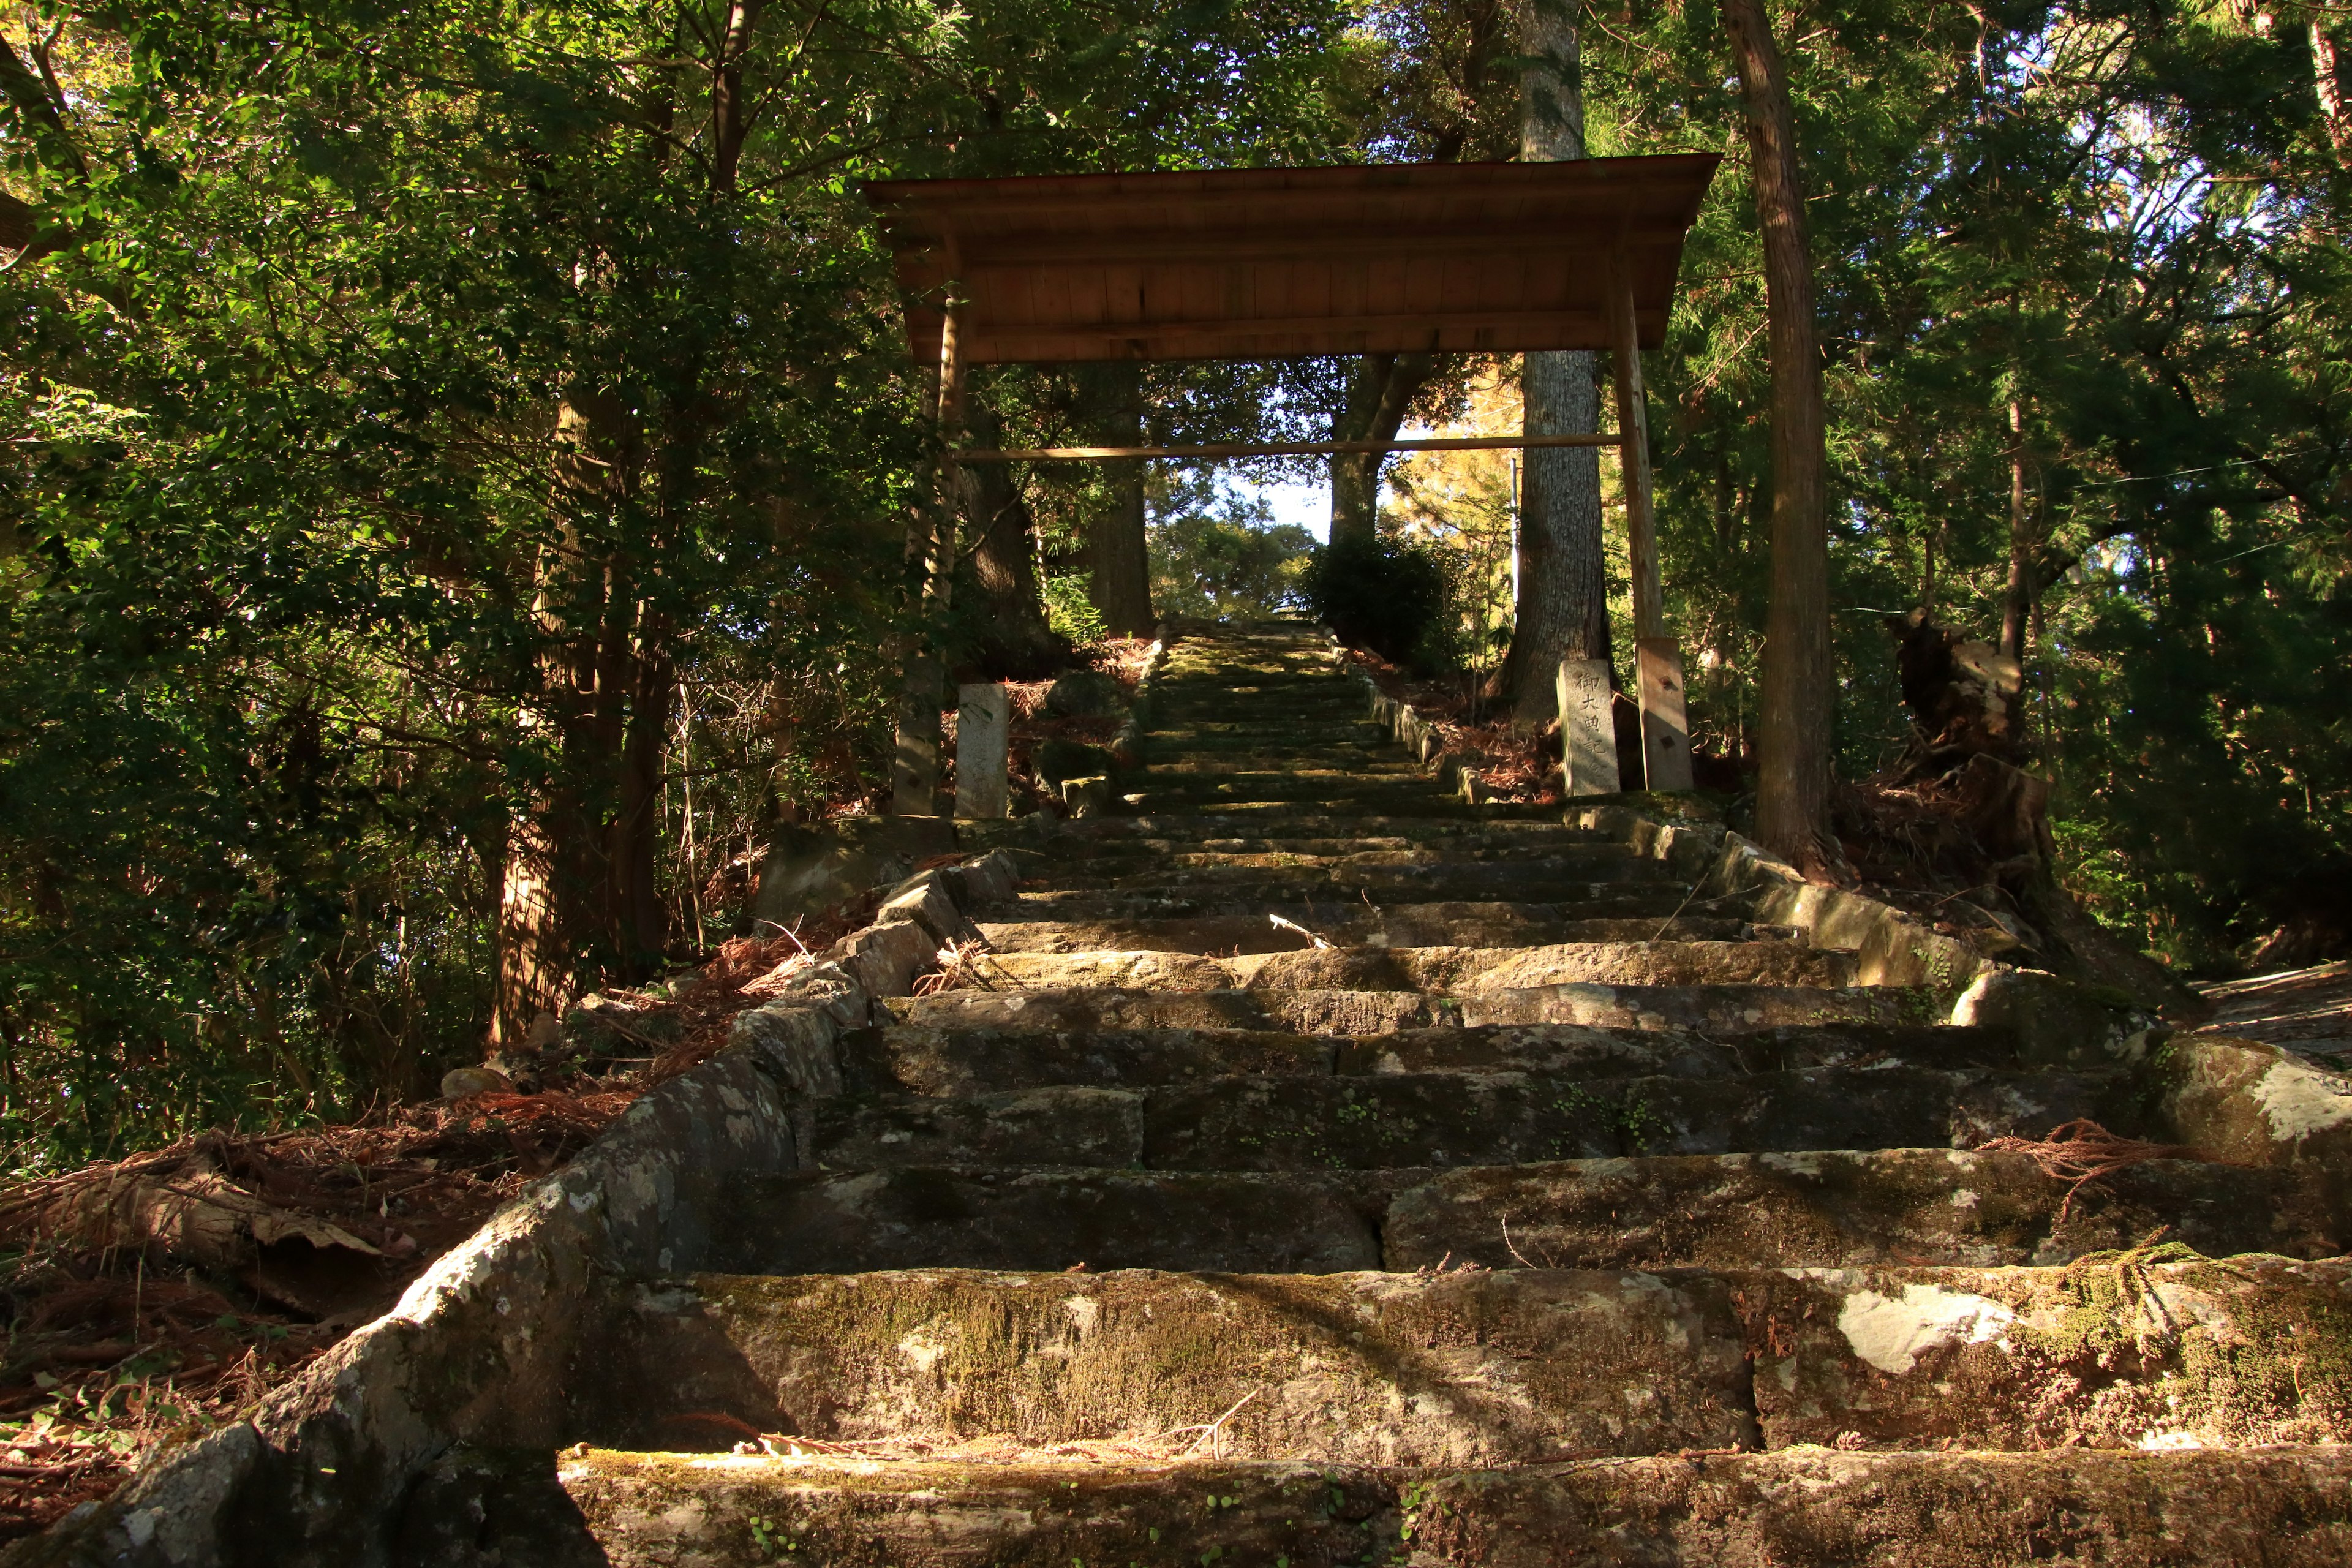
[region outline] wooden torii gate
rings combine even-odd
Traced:
[[[1639,350],[1663,342],[1684,241],[1719,160],[1714,153],[1549,163],[1402,164],[870,183],[865,190],[894,252],[912,353],[940,367],[938,414],[949,463],[1216,458],[1576,446],[1621,449],[1648,788],[1691,786],[1680,652],[1664,622],[1651,503],[1651,475]],[[965,368],[982,363],[1271,358],[1412,352],[1507,352],[1608,349],[1615,361],[1616,433],[1356,442],[992,449],[961,448]],[[945,668],[926,645],[908,653],[894,772],[894,813],[933,813]],[[908,561],[921,569],[926,613],[943,614],[956,558],[954,488],[948,505],[909,525]]]

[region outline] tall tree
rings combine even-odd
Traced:
[[[1757,826],[1759,840],[1812,874],[1842,860],[1829,825],[1836,679],[1831,653],[1825,493],[1825,418],[1811,258],[1790,89],[1761,0],[1723,0],[1722,11],[1742,86],[1768,294],[1771,431],[1770,588],[1762,677]]]
[[[1538,728],[1557,715],[1557,667],[1564,658],[1610,659],[1612,650],[1598,451],[1591,447],[1549,447],[1526,452],[1517,546],[1519,561],[1512,638],[1496,681],[1496,693],[1507,697],[1515,723]],[[1567,161],[1587,156],[1576,4],[1571,0],[1529,0],[1522,37],[1520,158],[1524,161]],[[1591,434],[1598,428],[1599,401],[1593,355],[1587,351],[1532,352],[1523,357],[1524,429],[1528,435]]]
[[[1379,0],[1366,8],[1361,37],[1370,47],[1373,84],[1356,135],[1363,152],[1373,157],[1425,162],[1505,157],[1517,141],[1517,74],[1502,68],[1511,57],[1517,17],[1516,0]],[[1430,396],[1433,380],[1452,366],[1446,356],[1407,352],[1365,355],[1351,363],[1330,426],[1334,441],[1391,441],[1412,411]],[[1336,454],[1328,460],[1332,541],[1371,539],[1377,528],[1383,454]]]

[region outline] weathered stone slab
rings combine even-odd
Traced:
[[[1567,794],[1571,797],[1618,793],[1622,787],[1616,752],[1611,670],[1607,661],[1596,659],[1563,659],[1559,666],[1556,685],[1557,708],[1560,721]]]
[[[1414,1480],[1414,1563],[1500,1568],[1553,1568],[1630,1564],[1871,1565],[1874,1568],[2012,1568],[2023,1561],[2110,1565],[2114,1568],[2200,1568],[2262,1563],[2267,1568],[2319,1568],[2352,1551],[2352,1453],[2325,1448],[2250,1453],[1867,1454],[1822,1451],[1641,1459],[1528,1471],[1490,1470]]]
[[[2265,1251],[2302,1258],[2331,1257],[2352,1247],[2352,1218],[2289,1172],[2163,1160],[2129,1167],[2073,1193],[2022,1155],[1932,1149],[1891,1150],[1632,1158],[1451,1171],[1400,1193],[1381,1229],[1389,1268],[1433,1266],[1447,1256],[1496,1267],[1654,1268],[1672,1265],[1825,1267],[1937,1263],[1982,1267],[2062,1263],[2091,1253],[2129,1248],[2158,1234],[2214,1256]]]
[[[1378,1226],[1393,1187],[1421,1180],[1418,1173],[1291,1174],[1088,1171],[989,1171],[935,1167],[816,1174],[742,1184],[729,1215],[734,1230],[711,1255],[714,1267],[742,1272],[807,1273],[916,1268],[963,1268],[1059,1270],[1081,1264],[1097,1270],[1132,1268],[1256,1272],[1326,1273],[1381,1268]]]
[[[2117,1112],[2131,1109],[2119,1075],[1962,1072],[1896,1067],[1870,1069],[1823,1068],[1709,1079],[1654,1077],[1594,1080],[1507,1071],[1406,1073],[1321,1079],[1229,1078],[1150,1091],[1144,1109],[1144,1163],[1154,1169],[1366,1169],[1408,1165],[1481,1165],[1639,1154],[1698,1154],[1973,1144],[1993,1136],[2034,1136],[2082,1116],[2128,1125]]]
[[[1562,912],[1573,905],[1457,901],[1439,904],[1391,906],[1361,918],[1318,913],[1321,923],[1309,928],[1339,947],[1402,948],[1451,946],[1490,948],[1549,943],[1644,942],[1664,938],[1680,942],[1738,942],[1755,933],[1746,921],[1732,918],[1613,919],[1578,918]],[[1302,903],[1260,912],[1218,916],[1063,921],[985,921],[981,928],[998,953],[1145,950],[1199,954],[1253,954],[1296,952],[1307,944],[1295,931],[1273,925],[1265,916],[1274,913],[1302,926],[1318,916]]]
[[[1754,1394],[1767,1444],[1915,1448],[2207,1448],[2352,1441],[2352,1260],[2294,1262],[2275,1257],[2157,1263],[2128,1255],[2082,1260],[2063,1269],[1847,1269],[1727,1276],[1745,1324],[1755,1367]]]
[[[1232,991],[1195,992],[1067,989],[1001,992],[958,991],[891,1003],[893,1016],[904,1022],[930,1026],[1055,1031],[1211,1027],[1356,1035],[1457,1022],[1459,1015],[1449,1000],[1409,992]]]
[[[1223,1419],[1213,1445],[1223,1457],[1411,1465],[1542,1462],[1583,1455],[1757,1446],[1742,1331],[1724,1280],[1708,1276],[1544,1271],[1448,1274],[1181,1275],[1148,1271],[1044,1275],[940,1270],[789,1278],[719,1277],[622,1293],[604,1338],[585,1354],[604,1371],[575,1432],[589,1442],[649,1446],[682,1413],[719,1414],[755,1429],[828,1441],[908,1440],[940,1445],[992,1437],[1031,1449],[1082,1441],[1142,1442]],[[733,1433],[713,1421],[700,1447],[731,1447]]]
[[[1670,1456],[1507,1469],[1405,1471],[1275,1462],[1131,1463],[919,1461],[591,1453],[562,1460],[558,1478],[609,1568],[661,1568],[783,1560],[1066,1568],[1074,1563],[1261,1563],[1318,1568],[1394,1561],[1418,1568],[1629,1568],[1774,1563],[1807,1568],[2009,1568],[2028,1560],[2137,1568],[2332,1568],[2352,1556],[2352,1454],[2335,1447],[2254,1452],[1973,1454],[1791,1453]]]
[[[1830,988],[1754,985],[1619,985],[1570,984],[1479,991],[1456,997],[1465,1024],[1572,1023],[1608,1027],[1687,1027],[1717,1035],[1789,1026],[1846,1024],[1896,1026],[1926,1022],[1936,1005],[1934,994],[1889,985]]]
[[[1181,1083],[1232,1073],[1263,1076],[1324,1076],[1332,1072],[1335,1046],[1331,1039],[1261,1030],[1191,1029],[1088,1030],[1054,1032],[899,1026],[857,1031],[840,1044],[845,1067],[863,1092],[902,1091],[925,1095],[971,1095],[1059,1084],[1128,1088]]]
[[[812,1101],[796,1108],[803,1166],[830,1169],[947,1163],[1004,1166],[1064,1165],[1131,1167],[1142,1163],[1143,1099],[1133,1091],[1080,1086],[1058,1085],[953,1099],[888,1095]]]
[[[956,816],[961,818],[992,819],[1005,817],[1009,808],[1009,730],[1011,711],[1007,689],[1000,682],[959,685],[956,765]]]

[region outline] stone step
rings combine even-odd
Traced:
[[[2168,1160],[2135,1164],[2078,1189],[2045,1175],[2027,1154],[1900,1148],[1864,1152],[1643,1157],[1439,1171],[1143,1172],[1096,1168],[1009,1170],[954,1165],[782,1174],[747,1181],[709,1257],[711,1268],[748,1273],[856,1272],[922,1267],[1058,1271],[1071,1268],[1300,1273],[1412,1269],[1468,1261],[1488,1266],[1643,1269],[1688,1265],[1791,1268],[2057,1265],[2164,1238],[2216,1257],[2266,1252],[2310,1259],[2352,1250],[2352,1222],[2319,1185],[2290,1171]]]
[[[958,1165],[807,1173],[747,1180],[709,1254],[713,1268],[747,1273],[832,1272],[940,1267],[1061,1270],[1075,1267],[1313,1274],[1381,1268],[1380,1226],[1393,1190],[1426,1180],[1427,1173],[1159,1173],[1106,1169],[1003,1170]]]
[[[961,990],[918,997],[879,999],[896,1022],[929,1026],[1029,1031],[1092,1032],[1144,1028],[1229,1028],[1306,1034],[1378,1034],[1402,1028],[1460,1023],[1459,1008],[1448,1001],[1409,992],[1314,992],[1285,991],[1157,992],[1085,988],[1066,990]]]
[[[1135,796],[1133,809],[1139,815],[1186,814],[1238,818],[1293,818],[1359,814],[1393,823],[1413,818],[1485,824],[1509,821],[1557,821],[1562,809],[1559,805],[1488,801],[1472,804],[1455,795],[1433,793],[1424,800],[1399,795],[1363,799],[1349,792],[1336,791],[1320,798],[1227,799],[1191,799],[1175,791],[1164,795],[1150,789],[1146,781],[1126,792]]]
[[[1012,847],[1025,866],[1048,867],[1143,856],[1202,853],[1285,853],[1324,856],[1422,849],[1445,856],[1457,851],[1471,858],[1541,852],[1544,848],[1617,844],[1617,840],[1593,831],[1550,822],[1459,823],[1424,819],[1402,824],[1408,831],[1352,833],[1328,820],[1300,823],[1295,833],[1276,823],[1225,823],[1210,816],[1147,819],[1111,817],[1082,818],[1041,842]],[[1080,834],[1071,829],[1115,826],[1128,830],[1121,834]]]
[[[1142,730],[1139,736],[1148,753],[1154,755],[1171,751],[1197,750],[1205,752],[1258,749],[1269,743],[1294,742],[1300,745],[1381,749],[1397,746],[1386,727],[1371,720],[1360,717],[1339,722],[1309,725],[1279,721],[1256,722],[1204,721],[1181,726],[1156,721]]]
[[[1998,1136],[2038,1137],[2064,1123],[2087,1117],[2126,1137],[2137,1133],[2138,1085],[2124,1069],[2028,1072],[1895,1067],[1820,1068],[1712,1079],[1660,1075],[1608,1079],[1491,1069],[1343,1075],[1230,1075],[1183,1084],[1140,1088],[1057,1085],[964,1096],[851,1095],[806,1102],[795,1113],[802,1163],[836,1170],[951,1164],[1019,1169],[1047,1166],[1217,1171],[1357,1169],[1501,1164],[1642,1154],[1700,1154],[1972,1145]]]
[[[1363,803],[1367,810],[1378,809],[1379,802],[1448,795],[1449,787],[1419,768],[1400,763],[1391,773],[1376,767],[1328,767],[1246,771],[1221,768],[1192,772],[1147,767],[1135,784],[1156,801],[1214,803],[1226,799],[1253,802],[1344,798]]]
[[[1412,852],[1350,858],[1328,863],[1160,865],[1143,868],[1112,862],[1097,874],[1072,869],[1051,879],[1054,890],[1165,889],[1227,892],[1245,889],[1278,902],[1327,895],[1334,889],[1391,895],[1387,901],[1445,901],[1485,897],[1556,902],[1562,896],[1549,889],[1589,888],[1597,883],[1647,883],[1689,894],[1691,886],[1664,878],[1657,863],[1609,846],[1570,846],[1514,858],[1415,863]]]
[[[1093,847],[1086,856],[1060,861],[1016,852],[1031,875],[1064,886],[1072,875],[1108,878],[1156,868],[1192,869],[1230,868],[1293,869],[1407,867],[1430,868],[1496,865],[1651,864],[1620,844],[1601,840],[1527,841],[1417,846],[1398,840],[1310,839],[1260,841],[1223,838],[1185,842],[1162,839],[1106,842]]]
[[[1601,942],[1521,947],[1331,947],[1219,957],[1157,950],[1002,952],[992,957],[992,977],[1010,976],[1024,986],[1202,991],[1229,989],[1410,990],[1466,994],[1565,984],[1849,986],[1856,975],[1853,955],[1783,941],[1742,942]]]
[[[1587,919],[1564,914],[1572,906],[1463,901],[1449,903],[1391,906],[1373,914],[1335,916],[1327,909],[1310,931],[1342,948],[1538,945],[1575,942],[1709,942],[1790,939],[1791,928],[1760,928],[1736,917],[1681,916],[1642,919]],[[1228,956],[1299,951],[1308,940],[1259,914],[1157,920],[982,921],[979,925],[995,952],[1072,952],[1114,950]],[[1317,918],[1302,905],[1272,911],[1300,926]]]
[[[1562,984],[1443,996],[1410,991],[1285,989],[1177,991],[1091,987],[948,991],[922,997],[880,999],[895,1021],[937,1026],[1056,1031],[1150,1028],[1240,1028],[1312,1034],[1380,1035],[1395,1029],[1462,1025],[1573,1024],[1623,1029],[1689,1028],[1717,1037],[1800,1026],[1915,1026],[1936,1021],[1941,1002],[1932,992],[1896,987],[1858,987]]]
[[[1279,1462],[1020,1458],[881,1463],[855,1457],[790,1458],[589,1452],[562,1460],[554,1481],[507,1481],[563,1495],[529,1513],[593,1542],[575,1560],[624,1568],[782,1561],[833,1563],[1261,1564],[1309,1568],[1381,1563],[1426,1568],[1622,1568],[1635,1564],[1883,1564],[1940,1568],[2011,1568],[2021,1561],[2195,1567],[2332,1568],[2352,1557],[2352,1451],[2326,1447],[2244,1451],[1980,1453],[1804,1451],[1599,1460],[1518,1469],[1402,1470]]]
[[[2046,1176],[2027,1154],[1942,1149],[1888,1149],[1618,1159],[1455,1170],[1401,1189],[1381,1226],[1388,1268],[1433,1267],[1447,1258],[1495,1267],[1653,1268],[1666,1265],[1833,1267],[1880,1264],[2050,1265],[2164,1239],[2217,1257],[2264,1251],[2299,1258],[2334,1257],[2352,1246],[2352,1218],[2337,1211],[2319,1187],[2290,1171],[2168,1159],[2128,1165],[2082,1187]]]
[[[1746,894],[1694,900],[1686,887],[1671,883],[1572,883],[1573,896],[1565,900],[1401,899],[1385,892],[1375,900],[1368,889],[1319,889],[1313,896],[1287,899],[1235,896],[1234,889],[1198,891],[1169,889],[1054,890],[1038,878],[1036,886],[1012,898],[978,907],[974,918],[985,922],[1163,921],[1176,919],[1245,920],[1253,928],[1265,926],[1270,912],[1324,931],[1327,924],[1357,919],[1383,921],[1393,910],[1517,908],[1528,910],[1554,910],[1562,919],[1647,921],[1654,926],[1679,914],[1737,917],[1748,910],[1753,900]],[[1240,895],[1253,895],[1260,889],[1241,888]]]
[[[1101,845],[1133,839],[1195,841],[1203,837],[1262,838],[1276,834],[1283,842],[1248,845],[1244,847],[1289,848],[1292,838],[1317,837],[1363,844],[1368,848],[1462,844],[1496,847],[1535,842],[1587,843],[1621,842],[1612,836],[1562,823],[1562,808],[1554,805],[1536,819],[1496,817],[1465,823],[1415,817],[1396,818],[1318,816],[1311,813],[1285,813],[1271,822],[1264,813],[1235,814],[1225,819],[1213,813],[1099,817],[1053,823],[1052,836],[1037,847],[1048,856],[1082,858]],[[972,835],[991,845],[1029,836],[1034,824],[1011,821],[959,823],[959,835]]]
[[[1572,1079],[1664,1077],[1726,1078],[1821,1067],[1867,1068],[1891,1063],[1946,1069],[2017,1068],[2014,1036],[1991,1028],[1846,1026],[1765,1030],[1720,1041],[1681,1030],[1626,1030],[1540,1024],[1522,1026],[1405,1029],[1353,1039],[1242,1029],[1011,1030],[898,1026],[853,1031],[841,1043],[844,1079],[856,1092],[964,1096],[1064,1085],[1150,1089],[1226,1076],[1323,1077],[1449,1070],[1535,1072]]]
[[[601,1446],[653,1446],[694,1416],[709,1447],[730,1447],[736,1427],[828,1443],[959,1444],[988,1439],[1029,1451],[1077,1443],[1136,1444],[1221,1419],[1218,1446],[1228,1458],[1417,1466],[1512,1466],[1695,1449],[1954,1447],[1975,1450],[2211,1448],[2352,1441],[2352,1261],[2125,1259],[2050,1268],[1529,1269],[1303,1275],[930,1270],[785,1277],[717,1276],[619,1287],[602,1303],[580,1359],[597,1370],[574,1396],[570,1436]]]

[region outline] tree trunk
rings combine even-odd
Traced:
[[[2021,402],[2012,395],[2009,404],[2009,420],[2011,436],[2010,506],[2009,512],[2010,556],[2000,650],[2021,666],[2024,658],[2032,587],[2031,574],[2031,541],[2028,533],[2025,497],[2025,456]]]
[[[1829,821],[1834,691],[1829,621],[1825,499],[1825,421],[1811,272],[1791,108],[1782,65],[1759,0],[1722,0],[1743,89],[1767,285],[1771,391],[1772,496],[1770,582],[1762,674],[1757,835],[1764,845],[1812,875],[1841,862]]]
[[[1089,520],[1085,554],[1089,576],[1089,598],[1112,636],[1150,637],[1156,625],[1150,598],[1145,471],[1143,460],[1124,460],[1110,465],[1109,479],[1114,503]],[[1145,423],[1139,371],[1129,383],[1115,425],[1118,445],[1144,445]]]
[[[2310,43],[2317,100],[2325,130],[2339,161],[2352,163],[2352,113],[2347,111],[2341,82],[2336,42],[2327,30],[2326,13],[2315,13],[2310,23]]]
[[[1557,668],[1563,658],[1611,659],[1603,517],[1597,448],[1528,448],[1517,540],[1518,559],[1513,636],[1494,689],[1509,701],[1516,726],[1538,729],[1557,716]],[[1538,0],[1527,16],[1523,39],[1529,64],[1520,79],[1521,161],[1574,161],[1586,157],[1579,47],[1572,7]],[[1526,353],[1522,375],[1523,428],[1528,435],[1591,434],[1598,428],[1599,397],[1591,353],[1547,351]]]
[[[1048,626],[1037,579],[1034,518],[1010,464],[994,463],[971,466],[974,538],[966,557],[968,623],[972,628],[972,679],[1038,679],[1061,668],[1071,651]],[[1002,446],[1002,420],[983,404],[975,401],[969,411],[972,442],[982,447]]]
[[[1612,658],[1597,453],[1588,448],[1531,448],[1526,453],[1515,625],[1511,643],[1497,680],[1497,692],[1508,698],[1515,724],[1538,729],[1557,715],[1556,668],[1562,658]],[[1590,353],[1529,353],[1522,374],[1528,434],[1591,432],[1600,402]]]
[[[666,627],[657,616],[648,616],[630,658],[629,704],[625,738],[619,751],[620,773],[614,809],[605,834],[605,889],[604,923],[606,944],[627,979],[637,982],[656,973],[666,956],[669,925],[656,879],[662,830],[660,796],[668,747],[676,674],[666,647]]]
[[[490,1037],[493,1044],[519,1044],[540,1011],[560,1012],[570,995],[578,955],[594,931],[596,837],[586,783],[608,723],[614,587],[606,563],[589,558],[579,520],[616,505],[625,474],[633,469],[625,418],[610,398],[576,394],[558,407],[549,506],[562,523],[560,540],[541,556],[532,616],[544,639],[539,657],[539,690],[521,721],[542,736],[547,774],[518,782],[506,843],[496,942],[498,975]]]
[[[1393,441],[1412,401],[1435,370],[1435,356],[1428,353],[1362,355],[1351,372],[1346,408],[1335,425],[1333,438],[1339,441]],[[1384,459],[1381,454],[1333,454],[1328,461],[1331,488],[1330,542],[1370,542],[1376,537],[1380,476]]]

